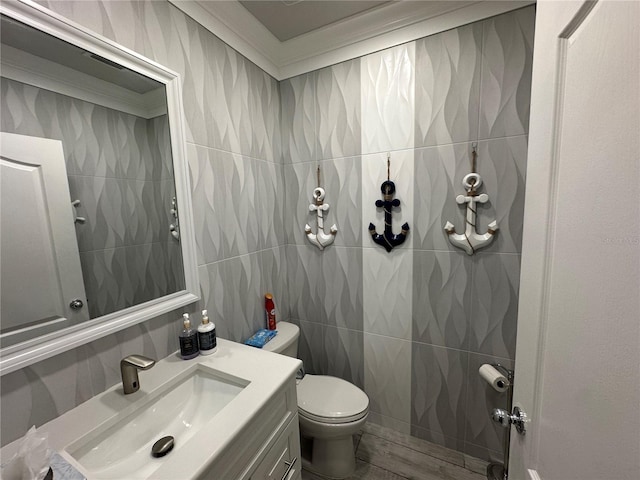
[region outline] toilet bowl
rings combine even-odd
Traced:
[[[307,374],[297,382],[298,413],[301,437],[310,441],[311,445],[308,454],[303,452],[303,468],[329,478],[340,479],[349,477],[355,471],[355,453],[353,443],[353,435],[361,429],[368,417],[369,400],[366,394],[356,386],[342,379],[333,376]],[[262,349],[295,357],[297,352],[299,329],[296,325],[280,321],[277,325],[278,335]]]

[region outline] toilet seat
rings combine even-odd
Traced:
[[[317,422],[331,424],[342,424],[357,421],[367,415],[369,403],[368,396],[356,386],[340,378],[329,376],[308,374],[297,384],[297,391],[299,415]]]

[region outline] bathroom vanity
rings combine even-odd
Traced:
[[[205,478],[255,480],[268,479],[296,480],[300,478],[301,465],[295,375],[301,364],[299,360],[219,339],[217,353],[208,357],[200,356],[185,362],[176,353],[160,361],[151,369],[140,373],[140,390],[125,396],[121,383],[38,428],[38,432],[48,432],[50,446],[70,464],[89,479],[125,478],[132,479],[174,479]],[[150,452],[155,442],[168,435],[175,437],[174,448],[163,457],[154,458]],[[4,447],[1,452],[2,462],[7,462],[19,446],[19,440]]]

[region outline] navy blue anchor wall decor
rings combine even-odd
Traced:
[[[395,235],[392,230],[392,207],[400,207],[400,199],[393,199],[396,190],[394,182],[390,180],[390,155],[387,156],[387,180],[381,184],[381,191],[384,199],[375,201],[376,207],[384,209],[384,217],[385,225],[383,234],[377,234],[375,224],[371,223],[368,228],[374,242],[383,247],[389,252],[395,247],[401,245],[405,240],[410,228],[406,221],[401,228],[401,233]]]

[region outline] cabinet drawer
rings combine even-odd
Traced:
[[[286,429],[271,447],[251,477],[251,480],[297,480],[301,478],[301,465],[298,422],[298,417],[296,413]]]

